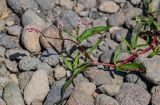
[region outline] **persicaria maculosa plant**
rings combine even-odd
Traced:
[[[93,35],[107,31],[112,27],[108,26],[102,26],[94,27],[86,29],[80,34],[80,29],[81,21],[79,17],[77,20],[77,26],[75,29],[75,33],[72,33],[67,30],[66,29],[63,25],[62,21],[60,20],[57,21],[57,27],[59,31],[59,37],[54,39],[65,41],[70,41],[74,43],[77,47],[74,57],[71,57],[74,59],[68,59],[63,52],[64,51],[60,51],[56,50],[60,55],[67,70],[71,71],[71,76],[67,78],[66,82],[63,87],[61,93],[62,98],[64,93],[67,88],[77,76],[79,74],[85,71],[88,67],[100,65],[107,67],[114,67],[116,71],[138,72],[145,73],[145,66],[135,60],[137,57],[151,50],[153,50],[152,51],[148,57],[152,57],[160,53],[160,43],[159,45],[160,39],[160,35],[159,37],[160,31],[160,25],[155,15],[160,11],[155,11],[151,9],[149,5],[150,1],[151,0],[143,0],[144,14],[140,16],[137,16],[133,19],[137,22],[136,26],[132,29],[132,31],[130,39],[127,39],[120,35],[123,43],[127,46],[127,50],[122,50],[121,45],[117,46],[117,48],[115,49],[113,58],[111,63],[105,63],[99,62],[94,60],[91,55],[92,53],[97,47],[101,42],[104,37],[103,35],[102,37],[89,48],[86,49],[84,45],[82,45],[83,42]],[[132,55],[128,58],[122,61],[118,62],[118,57],[120,53],[121,52],[126,52]],[[146,40],[146,44],[140,45],[137,44],[138,37],[140,37]],[[64,31],[66,34],[67,32],[68,38],[64,38],[63,35]],[[85,56],[85,60],[84,62],[80,62],[80,58],[84,58]],[[147,46],[143,49],[139,48],[144,47],[142,46]],[[42,35],[44,34],[41,31]],[[31,30],[34,31],[34,29]],[[35,31],[38,32],[40,31]]]

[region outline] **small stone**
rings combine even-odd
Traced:
[[[125,0],[113,0],[117,3],[125,3],[127,1]]]
[[[23,97],[22,99],[22,95],[18,86],[19,85],[13,82],[11,82],[4,88],[3,97],[7,105],[25,105],[24,102]]]
[[[12,10],[16,13],[22,15],[23,14],[25,10],[29,9],[36,10],[38,9],[38,5],[36,4],[34,0],[6,0],[7,2],[7,3]]]
[[[118,42],[121,42],[122,40],[121,36],[123,36],[123,38],[126,38],[128,31],[127,29],[119,29],[121,30],[114,31],[111,36],[112,38],[113,39]]]
[[[0,57],[4,57],[5,52],[6,50],[4,47],[0,46]]]
[[[27,72],[23,72],[19,74],[18,78],[18,82],[22,93],[23,93],[23,91],[27,84],[31,78],[33,74],[33,72],[31,71]]]
[[[43,62],[45,62],[51,66],[55,66],[59,64],[60,60],[59,59],[59,54],[58,56],[57,51],[56,53],[53,49],[49,48],[43,52],[40,58]]]
[[[145,88],[147,88],[147,84],[146,83],[148,82],[145,83],[140,76],[137,75],[133,73],[130,73],[126,75],[126,78],[127,82],[136,84],[141,86]]]
[[[18,36],[20,36],[22,27],[17,25],[13,25],[15,26],[11,26],[7,28],[7,31],[9,35]]]
[[[18,66],[20,70],[25,71],[35,70],[38,64],[42,62],[37,58],[33,57],[34,58],[27,56],[29,57],[23,57],[20,61]]]
[[[125,26],[130,29],[134,28],[136,25],[136,21],[131,19],[127,19],[125,22]]]
[[[95,0],[78,0],[78,2],[84,4],[82,5],[86,6],[84,7],[89,9],[95,7],[97,3],[97,1]]]
[[[0,76],[4,77],[3,76],[5,77],[10,75],[10,74],[4,65],[5,64],[0,63]]]
[[[0,105],[6,105],[6,103],[1,97],[0,100]]]
[[[28,56],[30,56],[30,54],[27,50],[17,49],[11,49],[7,50],[5,55],[8,59],[13,60],[19,60],[23,57]]]
[[[141,1],[141,0],[130,0],[130,1],[133,5],[137,5],[142,2]]]
[[[41,49],[40,43],[39,42],[39,38],[41,33],[37,32],[37,29],[39,31],[42,29],[36,26],[30,25],[27,26],[25,26],[25,27],[22,34],[21,39],[23,45],[26,49],[32,53],[38,53]],[[31,31],[28,30],[31,28],[33,28],[33,30]]]
[[[82,82],[84,83],[77,84],[75,88],[74,87],[74,91],[80,91],[84,92],[89,95],[93,95],[94,91],[95,93],[96,88],[95,84],[90,82]]]
[[[0,20],[0,33],[2,33],[5,29],[5,21],[4,20]]]
[[[151,96],[146,89],[145,89],[141,86],[135,84],[129,83],[125,83],[121,86],[120,90],[116,96],[116,98],[120,104],[121,105],[143,105],[141,104],[145,105],[148,105],[150,101],[151,97]]]
[[[142,14],[143,10],[139,8],[127,8],[123,11],[127,19],[131,19],[134,18],[134,17]]]
[[[89,80],[81,74],[79,74],[73,81],[73,82],[75,86],[81,83],[85,82],[89,82]]]
[[[28,105],[30,105],[32,101],[36,100],[43,101],[47,94],[49,90],[49,86],[48,77],[45,71],[43,70],[37,70],[33,75],[29,82],[25,88],[24,93],[24,99],[27,104]]]
[[[43,105],[43,103],[39,101],[35,100],[33,101],[32,101],[31,105]]]
[[[84,5],[80,3],[77,3],[76,6],[75,4],[73,8],[76,13],[79,13],[85,9]]]
[[[65,82],[62,78],[62,80],[54,82],[54,83],[51,88],[51,89],[48,94],[44,102],[44,105],[53,105],[61,100],[61,90],[63,85],[64,85]],[[66,89],[66,93],[65,91],[62,101],[63,100],[69,97],[73,90],[73,85],[71,85]]]
[[[95,20],[94,19],[93,25],[94,27],[99,26],[106,26],[107,24],[107,19],[109,18],[105,17],[101,17],[103,18],[99,18]]]
[[[110,72],[106,72],[102,70],[97,70],[97,68],[89,68],[89,70],[85,72],[85,76],[92,82],[96,84],[98,86],[104,84],[111,84],[112,82],[112,78],[109,73]]]
[[[59,80],[65,77],[66,75],[66,71],[64,67],[56,67],[54,70],[54,76],[56,80]]]
[[[7,76],[0,76],[0,88],[2,88],[3,89],[10,81],[9,77]]]
[[[126,52],[120,52],[118,56],[118,61],[123,61],[130,57],[131,55],[132,57],[132,55]]]
[[[47,64],[48,63],[42,62],[42,63],[38,61],[36,67],[36,69],[41,69],[45,70],[45,71],[48,75],[53,74],[53,70],[52,67]],[[38,64],[38,62],[39,62],[39,63]]]
[[[123,12],[119,12],[117,13],[116,13],[112,15],[108,18],[108,25],[111,26],[122,26],[127,18]]]
[[[77,21],[79,17],[76,13],[70,10],[65,10],[61,12],[60,16],[63,22],[65,28],[66,27],[67,29],[71,29],[77,27]]]
[[[18,84],[18,79],[16,74],[13,73],[9,75],[10,80],[15,83]]]
[[[112,1],[106,1],[102,2],[99,6],[99,10],[103,12],[112,13],[114,13],[118,11],[120,7],[114,2]]]
[[[160,103],[160,86],[154,86],[151,91],[152,99],[151,98],[152,105],[159,105]]]
[[[15,40],[13,39],[12,38],[12,37],[7,35],[3,33],[1,33],[0,36],[0,45],[4,47],[9,49],[10,48],[16,48],[18,46]]]
[[[103,51],[103,52],[100,56],[100,58],[99,58],[101,62],[106,63],[110,63],[112,57],[113,51],[111,50],[107,50]]]
[[[98,88],[98,89],[101,93],[106,94],[110,96],[114,96],[119,92],[120,86],[121,85],[114,85],[116,84],[111,85],[107,84],[109,85],[102,85],[99,87]]]
[[[17,64],[16,61],[10,61],[9,59],[5,59],[5,64],[7,68],[9,71],[14,73],[18,72]]]
[[[72,92],[72,93],[66,104],[67,105],[94,105],[94,101],[93,97],[89,95],[82,91],[76,91]],[[85,100],[87,101],[84,101]]]
[[[70,0],[59,0],[59,2],[60,6],[68,8],[68,9],[72,9],[73,8],[74,2]]]
[[[96,99],[95,105],[120,105],[118,102],[118,101],[111,97],[104,94],[99,94]]]
[[[43,29],[45,28],[45,23],[43,19],[37,15],[34,11],[30,10],[29,10],[25,11],[25,12],[22,17],[22,23],[24,27],[28,25],[35,26],[37,26]],[[37,27],[33,27],[34,28],[38,29],[37,28]],[[31,28],[32,28],[32,27],[31,27]]]

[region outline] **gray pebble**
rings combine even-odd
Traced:
[[[4,91],[3,96],[5,101],[7,105],[25,105],[24,102],[23,97],[22,99],[22,95],[18,86],[19,85],[13,82],[10,82],[4,89]]]
[[[15,26],[11,26],[7,28],[7,31],[9,35],[18,36],[20,36],[22,27],[17,25],[13,25]]]
[[[4,57],[6,49],[4,47],[0,46],[0,57]]]
[[[141,0],[130,0],[130,1],[133,5],[137,5],[142,2],[141,1]]]

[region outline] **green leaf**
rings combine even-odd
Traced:
[[[87,29],[78,37],[78,40],[81,42],[86,39],[92,35],[97,34],[95,33],[100,33],[100,32],[109,30],[110,28],[110,26],[97,26],[99,27],[95,27]]]
[[[88,63],[84,63],[82,64],[74,70],[74,72],[71,77],[70,77],[68,81],[66,81],[66,82],[63,86],[61,90],[61,96],[62,98],[67,88],[72,82],[74,79],[75,78],[76,78],[79,73],[80,75],[80,73],[85,71],[87,67],[89,67],[90,64]]]
[[[138,22],[137,26],[135,28],[132,33],[131,41],[131,45],[132,49],[135,49],[137,46],[137,42],[139,34],[141,31],[143,27],[142,23],[140,22]]]
[[[114,53],[113,62],[116,66],[118,59],[118,58],[120,51],[121,46],[119,46],[115,49]]]
[[[73,69],[75,69],[78,65],[78,64],[80,57],[81,52],[79,51],[76,56],[73,62]]]
[[[126,44],[126,45],[131,51],[131,47],[127,40],[121,35],[120,35],[123,43]]]
[[[126,64],[120,65],[116,67],[116,70],[120,71],[124,70],[125,71],[145,71],[145,67],[141,64],[137,63],[130,63]]]
[[[151,54],[149,54],[148,58],[151,58],[159,53],[160,53],[160,47],[156,47]]]
[[[92,47],[87,50],[87,51],[90,55],[97,47],[101,42],[103,40],[98,40],[98,41],[94,43]]]
[[[73,71],[72,65],[62,54],[61,57],[64,63],[68,70]]]

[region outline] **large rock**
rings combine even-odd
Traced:
[[[27,85],[24,91],[24,99],[27,104],[28,105],[30,105],[32,101],[36,100],[43,101],[47,94],[49,90],[49,85],[47,73],[43,70],[37,70],[33,75],[31,79],[30,80],[30,81]]]
[[[1,97],[0,100],[0,105],[6,105],[6,103]]]
[[[35,25],[40,27],[43,28],[45,27],[45,23],[43,19],[36,14],[37,13],[31,10],[27,10],[27,12],[26,10],[22,17],[22,25],[24,26],[31,25]],[[34,27],[33,26],[33,28],[34,28]]]
[[[114,13],[118,11],[120,7],[113,1],[107,1],[109,0],[102,2],[99,6],[99,10],[103,12],[112,13]]]
[[[97,3],[96,0],[78,0],[78,2],[83,4],[86,8],[91,8],[95,7]]]
[[[89,95],[82,91],[76,91],[72,92],[72,93],[69,99],[66,104],[67,105],[94,105],[94,101],[93,97]]]
[[[13,82],[11,82],[4,88],[3,97],[7,105],[25,105],[24,102],[24,100],[23,100],[21,92],[18,86],[19,85]]]
[[[121,105],[148,105],[150,101],[151,97],[151,96],[146,89],[141,86],[135,84],[129,83],[125,83],[121,86],[120,90],[116,96],[116,98],[120,104]]]
[[[44,100],[44,105],[53,105],[59,102],[60,100],[61,102],[61,91],[63,84],[64,86],[65,81],[63,80],[58,81],[54,82],[51,88],[51,89],[48,94],[45,101]],[[69,96],[73,90],[73,85],[71,85],[66,89],[66,93],[65,91],[62,101],[63,100],[69,97]]]
[[[104,94],[99,94],[96,98],[96,100],[95,105],[120,105],[118,102],[118,101],[111,97]]]
[[[35,0],[6,0],[7,2],[7,3],[12,10],[16,13],[22,15],[23,14],[25,10],[29,9],[36,10],[38,9],[38,5],[33,1]]]
[[[152,96],[151,103],[152,101],[152,105],[160,105],[160,86],[156,86],[154,87],[153,87],[151,91]]]
[[[38,31],[36,30],[41,31],[41,28],[37,26],[29,25],[30,26],[25,26],[25,27],[22,34],[21,39],[23,45],[26,49],[32,53],[36,53],[40,51],[41,49],[40,43],[39,42],[39,38],[41,34],[42,33],[36,32]],[[29,29],[34,29],[30,31]]]

